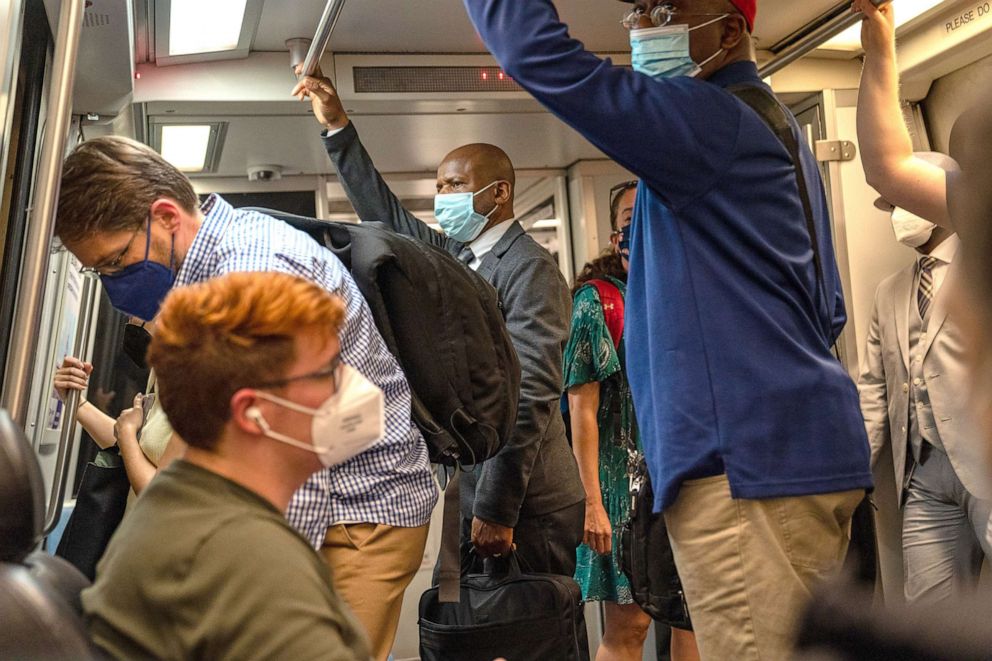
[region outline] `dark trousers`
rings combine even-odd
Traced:
[[[513,540],[516,547],[516,554],[524,571],[536,573],[549,573],[573,577],[576,569],[576,548],[582,541],[584,526],[585,503],[581,501],[576,504],[550,513],[527,517],[521,516],[515,529]],[[462,541],[467,542],[471,539],[471,520],[462,518]],[[466,543],[462,548],[469,548]]]

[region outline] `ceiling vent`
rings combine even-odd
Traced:
[[[357,66],[352,69],[355,93],[466,93],[523,92],[522,88],[498,67],[494,66]]]

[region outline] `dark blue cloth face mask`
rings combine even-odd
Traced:
[[[128,315],[147,321],[154,319],[165,297],[173,286],[175,280],[174,263],[174,234],[170,254],[170,267],[149,260],[151,220],[149,220],[146,235],[146,250],[144,260],[128,266],[118,273],[99,276],[114,308]]]
[[[618,244],[619,249],[622,256],[629,259],[631,240],[631,233],[632,225],[629,224],[620,230],[620,238]]]

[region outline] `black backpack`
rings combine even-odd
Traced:
[[[255,207],[251,210],[279,219],[308,234],[336,255],[350,272],[370,308],[377,327],[391,353],[397,358],[411,387],[413,419],[424,434],[432,463],[469,466],[491,458],[501,449],[515,428],[521,375],[518,359],[508,334],[496,292],[490,284],[440,248],[384,228],[380,223],[353,224],[324,221]]]

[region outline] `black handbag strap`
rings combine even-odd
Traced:
[[[460,474],[460,469],[456,467],[452,476],[445,488],[443,498],[442,533],[438,575],[439,601],[443,603],[458,603],[460,599],[461,564],[459,539],[460,535],[460,500],[459,496]]]
[[[739,84],[725,88],[731,93],[755,111],[786,149],[793,163],[800,198],[806,220],[807,230],[811,241],[817,280],[817,301],[821,296],[826,298],[826,287],[815,222],[805,174],[802,165],[800,145],[792,129],[792,125],[788,117],[788,111],[771,92],[764,88],[751,84]],[[830,308],[828,299],[826,300],[828,312]]]

